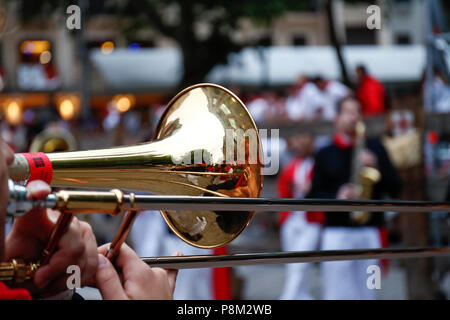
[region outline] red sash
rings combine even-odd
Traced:
[[[217,300],[231,300],[231,268],[227,267],[221,268],[212,268],[212,280],[214,299]],[[216,255],[229,254],[226,246],[218,248],[213,250],[213,254]]]
[[[31,296],[29,292],[25,289],[20,288],[16,289],[11,289],[6,286],[3,282],[0,282],[0,300],[31,300]]]

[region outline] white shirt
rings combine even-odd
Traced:
[[[323,111],[322,116],[323,120],[329,120],[329,121],[333,120],[336,116],[337,103],[344,98],[350,94],[349,88],[340,82],[334,80],[330,80],[327,84],[324,91],[322,91],[323,105]]]
[[[288,117],[292,120],[313,120],[316,113],[319,109],[323,108],[324,101],[323,99],[323,95],[319,89],[318,89],[314,83],[308,82],[296,93],[293,95],[289,96],[286,102],[286,110]]]
[[[249,111],[255,122],[259,123],[264,121],[267,113],[269,111],[270,107],[270,106],[267,100],[261,97],[259,97],[255,99],[250,101],[247,105]]]

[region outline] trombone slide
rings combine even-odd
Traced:
[[[247,198],[200,197],[196,196],[170,196],[126,194],[116,189],[109,191],[90,191],[64,190],[49,194],[45,200],[31,200],[27,198],[27,191],[25,187],[14,184],[10,179],[9,184],[10,197],[7,212],[8,216],[21,216],[34,207],[41,207],[64,210],[69,213],[105,213],[113,215],[117,215],[129,210],[172,210],[187,211],[200,210],[229,211],[229,214],[235,214],[244,211],[262,211],[269,212],[306,210],[311,211],[350,211],[354,210],[375,211],[422,212],[450,212],[450,202],[407,201],[344,200],[324,199]]]

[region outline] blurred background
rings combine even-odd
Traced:
[[[3,0],[1,4],[0,73],[1,136],[18,152],[27,152],[36,136],[49,128],[70,132],[70,149],[80,150],[128,144],[151,140],[154,128],[165,105],[180,89],[201,82],[213,82],[229,88],[243,100],[260,128],[279,129],[280,139],[279,150],[281,171],[295,156],[298,150],[293,137],[300,131],[309,131],[314,137],[316,150],[328,142],[334,131],[335,104],[342,91],[355,93],[358,98],[368,94],[356,72],[358,66],[363,67],[368,75],[383,87],[381,102],[375,109],[362,105],[368,136],[386,137],[386,148],[404,183],[400,199],[449,201],[450,143],[450,87],[449,83],[450,51],[450,5],[449,1],[425,0],[346,1],[342,0],[247,0],[237,1],[215,0],[127,0],[81,0],[77,1]],[[383,272],[382,289],[377,291],[377,299],[450,299],[450,260],[446,258],[392,260],[388,272]],[[450,225],[449,213],[393,213],[386,213],[389,246],[449,246]],[[282,291],[285,275],[284,265],[234,268],[232,274],[232,299],[278,299]],[[264,252],[281,250],[277,213],[259,213],[239,238],[229,245],[229,252]],[[118,223],[111,217],[91,220],[100,242],[107,242]],[[309,274],[313,298],[321,299],[321,278],[318,266],[314,265]],[[277,197],[277,175],[265,176],[264,197]],[[317,96],[329,94],[330,109],[310,107]],[[334,82],[341,84],[341,92],[327,92],[327,84]],[[301,103],[296,101],[307,84],[313,85],[312,93],[305,94]]]

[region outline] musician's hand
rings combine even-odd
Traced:
[[[98,248],[99,256],[98,258],[99,264],[95,279],[97,287],[105,300],[162,300],[173,299],[173,296],[178,270],[169,270],[155,267],[153,268],[144,263],[132,249],[124,243],[121,247],[115,263],[118,272],[108,259],[103,255],[106,253],[109,243]],[[177,253],[173,255],[181,255],[181,253]]]
[[[365,166],[370,167],[377,168],[378,164],[376,155],[372,152],[366,149],[367,150],[363,150],[360,155],[360,162]]]
[[[10,147],[0,138],[0,261],[1,263],[4,259],[5,250],[4,252],[5,244],[4,240],[6,235],[4,235],[5,229],[6,210],[8,202],[8,166],[11,165],[14,159],[14,154]]]
[[[79,265],[81,272],[81,287],[93,282],[98,263],[97,256],[97,246],[95,237],[89,224],[79,221],[75,216],[68,229],[59,241],[57,249],[50,259],[48,264],[41,267],[35,272],[34,285],[38,288],[28,288],[34,293],[49,295],[67,290],[67,267],[71,265]],[[6,247],[6,253],[7,259],[18,257],[28,260],[36,261],[42,257],[43,251],[48,242],[51,232],[60,213],[57,211],[45,209],[36,209],[23,217],[15,219],[12,229],[7,238]],[[32,181],[27,187],[30,199],[44,199],[51,191],[49,186],[42,181]]]
[[[358,187],[353,184],[349,183],[341,186],[338,191],[337,195],[337,199],[342,200],[347,200],[358,199],[360,195],[360,191]]]

